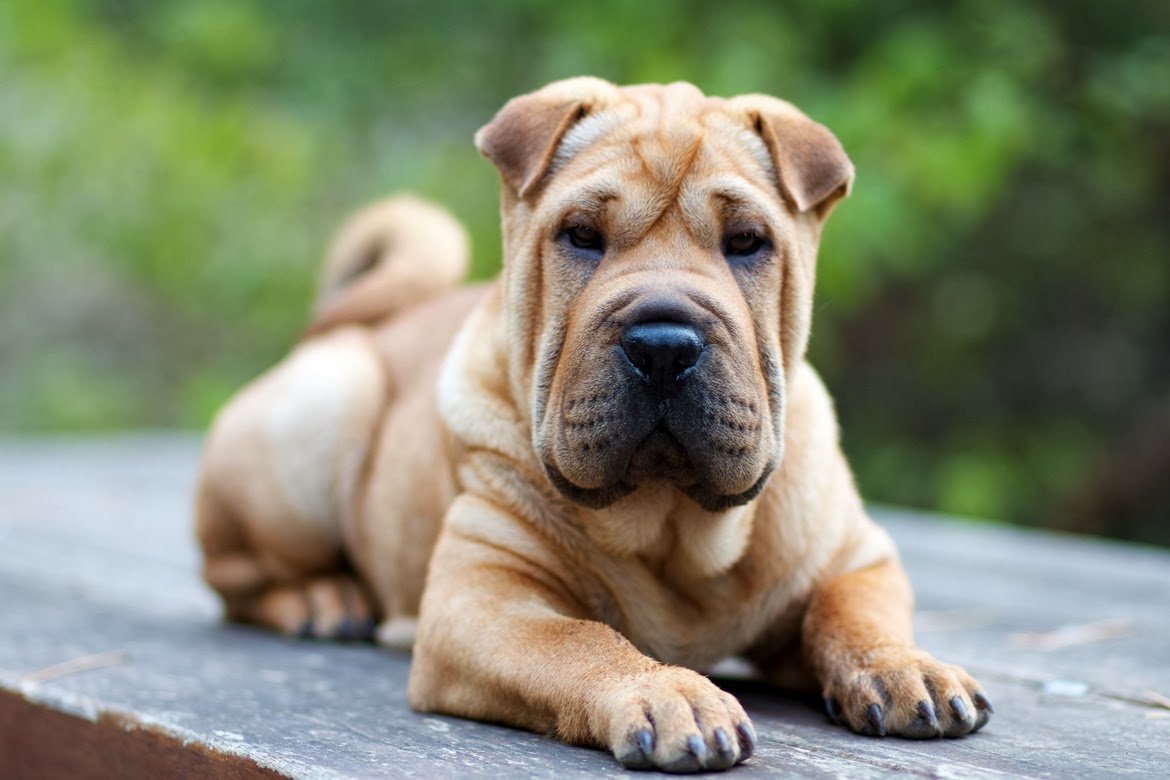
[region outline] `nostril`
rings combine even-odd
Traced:
[[[640,338],[638,334],[627,332],[622,334],[620,341],[622,349],[632,365],[641,373],[648,373],[650,369],[650,359],[648,349],[644,339]]]
[[[671,322],[640,323],[627,329],[620,338],[621,347],[630,363],[643,380],[647,381],[659,392],[665,392],[683,381],[687,370],[697,363],[704,348],[704,342],[698,331],[692,326]]]
[[[676,370],[680,372],[695,365],[699,358],[703,349],[703,343],[696,333],[692,330],[689,338],[682,340],[678,346],[677,352],[674,359],[674,366]]]

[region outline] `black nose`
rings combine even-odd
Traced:
[[[684,324],[672,322],[650,322],[632,325],[621,335],[620,344],[626,356],[640,378],[649,383],[654,392],[660,396],[668,395],[682,385],[689,371],[698,361],[704,347],[703,339],[695,328]]]

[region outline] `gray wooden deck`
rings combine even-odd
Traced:
[[[410,658],[372,647],[300,642],[219,622],[217,604],[198,580],[189,509],[199,441],[183,434],[79,440],[0,441],[0,776],[209,774],[237,777],[286,775],[299,777],[624,776],[611,757],[511,729],[410,712],[403,693]],[[986,729],[971,739],[923,742],[856,737],[828,724],[814,702],[786,698],[744,680],[721,680],[742,699],[760,734],[759,754],[728,776],[881,777],[898,774],[937,777],[1039,777],[1170,776],[1170,554],[1155,550],[879,510],[899,544],[919,595],[918,637],[925,648],[968,667],[985,685],[998,712]]]

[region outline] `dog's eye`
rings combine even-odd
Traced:
[[[744,231],[728,236],[724,242],[724,254],[730,256],[744,257],[754,255],[764,247],[766,240],[759,234],[752,231]]]
[[[565,227],[561,234],[562,240],[566,240],[576,253],[596,260],[601,258],[605,250],[605,244],[604,239],[600,232],[594,228],[581,224],[573,224]]]
[[[596,230],[590,227],[583,225],[573,225],[566,230],[571,244],[575,247],[581,249],[594,249],[599,250],[603,248],[602,239],[600,233]]]

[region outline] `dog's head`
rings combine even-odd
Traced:
[[[712,512],[746,502],[759,492],[782,455],[786,379],[801,362],[808,336],[815,262],[821,227],[834,203],[850,190],[854,169],[834,135],[783,100],[754,95],[725,99],[707,97],[690,84],[620,88],[598,79],[582,78],[555,83],[509,102],[476,136],[478,148],[498,166],[504,183],[505,301],[511,340],[510,379],[531,413],[534,447],[555,487],[570,499],[590,507],[604,507],[643,484],[667,481]]]

